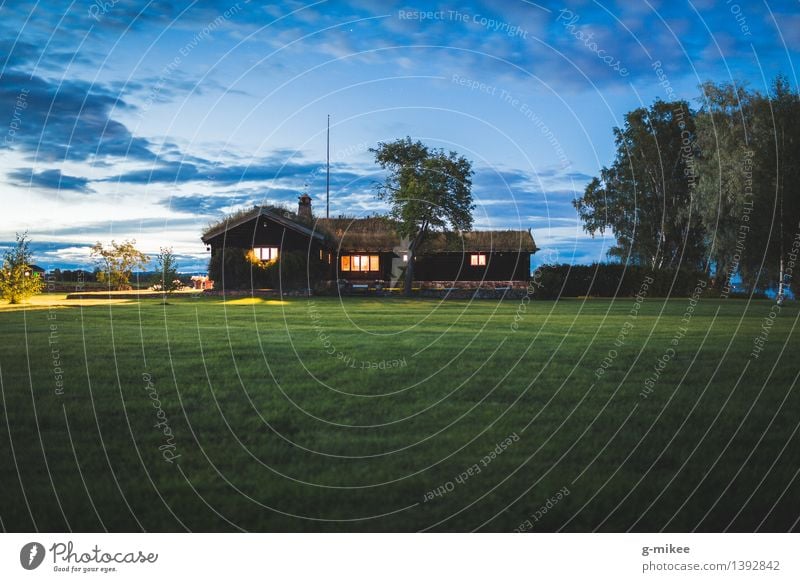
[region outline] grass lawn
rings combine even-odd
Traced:
[[[221,530],[300,531],[514,531],[656,531],[785,530],[796,527],[799,514],[800,423],[798,309],[793,302],[777,312],[769,301],[702,299],[683,322],[690,300],[647,298],[632,316],[633,299],[542,302],[449,301],[360,298],[235,299],[183,296],[162,305],[157,299],[73,302],[42,298],[23,309],[0,308],[0,418],[0,524],[4,530],[146,531]],[[751,354],[766,317],[771,324],[758,358]]]

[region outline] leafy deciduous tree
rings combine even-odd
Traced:
[[[118,290],[130,289],[130,277],[134,269],[143,269],[149,262],[149,258],[135,247],[135,240],[126,240],[121,243],[112,240],[109,248],[98,242],[91,248],[91,255],[97,259],[100,268],[97,274],[97,281],[107,283],[109,287]]]
[[[171,293],[181,288],[182,285],[178,278],[177,265],[177,261],[171,247],[161,247],[159,253],[156,257],[157,270],[156,281],[162,292]]]
[[[754,133],[757,98],[743,87],[732,83],[716,85],[710,82],[702,85],[701,107],[696,116],[697,142],[702,154],[699,161],[698,196],[698,209],[704,225],[707,251],[716,273],[715,279],[717,290],[723,290],[729,286],[731,277],[738,271],[745,253],[748,238],[752,241],[756,235],[751,232],[750,223],[752,216],[754,192],[753,168],[756,143]]]
[[[472,226],[473,197],[471,191],[471,177],[473,173],[470,161],[452,151],[446,154],[443,149],[430,149],[420,141],[412,142],[410,137],[387,143],[379,143],[377,148],[369,149],[375,156],[376,163],[389,172],[385,182],[378,187],[378,196],[390,204],[390,214],[398,222],[398,234],[409,240],[407,264],[405,274],[404,291],[407,296],[411,294],[416,253],[430,232],[451,229],[455,231],[469,231]]]
[[[27,234],[16,234],[16,245],[4,253],[3,266],[0,270],[0,295],[6,300],[13,304],[17,304],[34,295],[42,292],[45,284],[41,277],[31,269],[31,256]]]
[[[611,167],[601,169],[599,178],[594,178],[586,188],[583,196],[573,202],[586,231],[593,234],[610,230],[616,238],[616,245],[609,251],[611,255],[656,269],[684,266],[695,267],[702,263],[704,249],[701,224],[694,203],[697,149],[693,114],[685,101],[670,102],[656,101],[649,109],[639,108],[626,114],[624,128],[614,128],[617,153]]]
[[[792,90],[785,77],[779,76],[774,81],[767,101],[768,107],[761,107],[763,121],[760,125],[762,140],[766,142],[764,148],[770,155],[766,156],[764,167],[760,174],[764,175],[768,186],[764,204],[756,210],[756,219],[763,213],[765,226],[764,232],[769,232],[766,246],[764,271],[768,285],[777,282],[777,292],[782,296],[786,284],[793,281],[795,290],[798,283],[787,270],[788,257],[800,228],[800,140],[800,95]]]
[[[800,182],[800,98],[783,77],[777,77],[772,85],[770,94],[766,95],[732,84],[703,84],[702,108],[698,112],[698,141],[703,152],[699,193],[710,253],[717,268],[718,279],[723,285],[734,275],[738,273],[748,288],[763,290],[774,286],[780,296],[788,282],[797,290],[797,284],[787,266],[800,225],[800,196],[796,195]]]

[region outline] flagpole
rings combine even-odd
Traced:
[[[330,206],[329,200],[330,188],[330,114],[328,114],[327,119],[327,162],[326,185],[326,218],[330,218],[329,214]]]

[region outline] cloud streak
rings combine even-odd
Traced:
[[[54,169],[37,172],[30,168],[23,168],[7,173],[12,184],[22,187],[30,187],[54,190],[72,191],[82,193],[88,193],[93,191],[88,186],[89,181],[87,178],[65,175],[58,169]]]

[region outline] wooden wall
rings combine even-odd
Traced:
[[[415,268],[415,279],[420,280],[478,281],[482,280],[493,281],[528,280],[530,276],[530,252],[486,252],[486,266],[470,266],[470,253],[446,253],[417,257]]]

